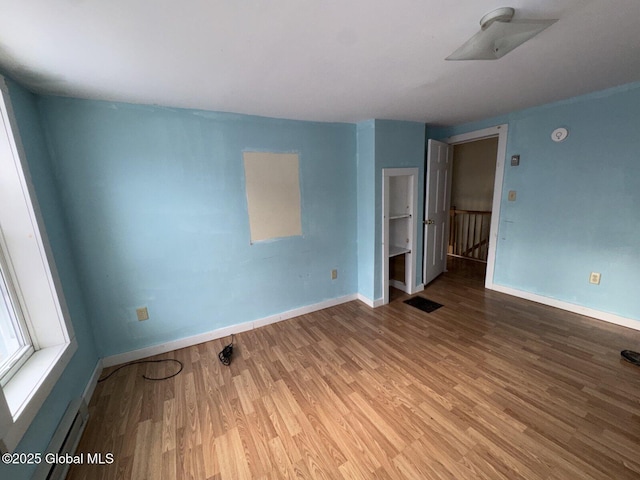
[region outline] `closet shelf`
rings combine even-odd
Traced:
[[[403,254],[412,252],[410,248],[409,248],[390,245],[389,248],[389,258]]]
[[[403,214],[392,214],[389,216],[389,220],[393,220],[405,218],[411,218],[411,214],[407,213]]]

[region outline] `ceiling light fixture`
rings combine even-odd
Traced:
[[[445,60],[494,60],[500,58],[530,39],[557,21],[557,19],[541,20],[512,20],[515,13],[514,9],[510,7],[503,7],[492,11],[483,16],[480,21],[481,30],[472,37]]]

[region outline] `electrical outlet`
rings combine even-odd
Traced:
[[[333,280],[337,279],[338,275],[338,273],[337,269],[333,269],[331,272],[331,279]]]
[[[592,284],[598,285],[600,284],[601,274],[597,272],[591,272],[589,279],[589,282]]]
[[[137,308],[136,311],[138,321],[142,321],[150,319],[149,318],[149,316],[147,307],[140,307],[142,308]]]

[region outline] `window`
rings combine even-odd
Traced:
[[[14,283],[7,274],[9,270],[4,253],[5,248],[0,229],[0,386],[4,386],[15,372],[19,369],[34,351],[28,331],[22,315],[22,309],[19,304]]]
[[[46,234],[13,113],[4,79],[0,76],[0,450],[13,450],[26,432],[69,362],[77,346]]]

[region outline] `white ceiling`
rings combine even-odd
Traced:
[[[373,118],[412,120],[441,125],[459,124],[610,87],[640,80],[640,0],[455,0],[0,0],[0,68],[36,92],[87,98],[254,114],[294,119],[350,122]],[[447,62],[443,59],[479,30],[479,20],[485,13],[501,6],[516,7],[516,18],[559,18],[558,22],[499,61]]]

